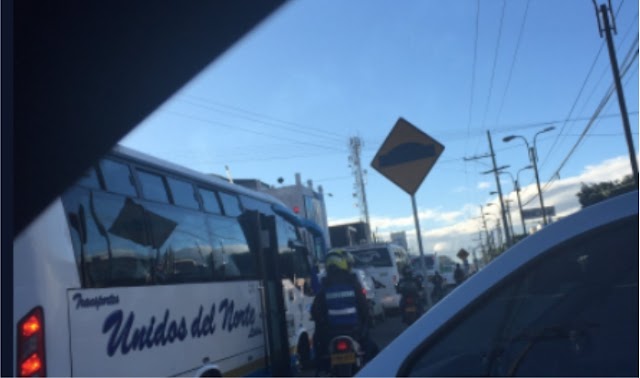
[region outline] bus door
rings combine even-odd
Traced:
[[[260,273],[262,285],[263,318],[265,330],[265,341],[267,348],[267,357],[271,376],[291,376],[291,367],[287,327],[285,316],[285,305],[281,275],[278,264],[278,247],[276,229],[276,221],[274,215],[267,215],[251,210],[245,210],[242,221],[246,226],[248,230],[258,230],[247,235],[258,250]]]

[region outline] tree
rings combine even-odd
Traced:
[[[632,191],[636,189],[633,180],[632,175],[628,175],[621,180],[603,182],[587,185],[582,182],[581,189],[577,194],[579,201],[583,208],[602,201],[608,198]]]

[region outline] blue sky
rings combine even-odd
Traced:
[[[398,118],[403,117],[443,144],[446,148],[416,194],[425,249],[452,255],[460,248],[471,248],[480,226],[479,206],[496,200],[488,192],[496,190],[495,179],[480,172],[491,169],[490,159],[467,161],[463,159],[489,153],[486,131],[491,130],[498,165],[510,165],[512,175],[530,163],[522,141],[503,142],[502,138],[513,133],[531,140],[534,134],[552,124],[557,129],[537,137],[540,177],[545,190],[545,205],[555,205],[560,217],[578,209],[575,197],[581,182],[619,179],[632,171],[615,93],[567,160],[569,153],[585,129],[613,81],[605,41],[599,34],[594,6],[591,0],[425,1],[322,1],[302,0],[288,3],[212,64],[149,117],[120,143],[144,152],[207,173],[225,174],[226,165],[234,178],[256,178],[273,185],[283,176],[285,185],[294,183],[295,172],[325,189],[329,221],[334,224],[357,219],[360,213],[352,196],[354,180],[347,162],[349,137],[358,136],[364,141],[362,159],[368,172],[366,191],[373,226],[382,237],[392,231],[404,230],[415,237],[410,197],[368,165]],[[613,0],[618,33],[614,39],[621,68],[628,53],[637,58],[638,2]],[[638,64],[634,59],[623,81],[637,153],[638,119]],[[525,208],[535,207],[532,170],[520,172]],[[502,188],[508,198],[515,199],[510,178],[503,176]],[[514,211],[514,225],[520,233],[520,221]],[[560,167],[559,178],[549,182]]]

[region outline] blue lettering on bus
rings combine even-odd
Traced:
[[[177,340],[182,341],[186,338],[187,334],[186,322],[183,316],[180,321],[174,320],[169,321],[169,311],[167,308],[163,320],[154,329],[155,317],[152,316],[147,327],[141,326],[132,330],[132,325],[135,319],[135,314],[130,312],[123,326],[122,324],[124,315],[122,310],[117,310],[111,313],[105,320],[102,331],[104,335],[111,332],[107,346],[107,355],[112,356],[119,350],[124,355],[128,354],[131,350],[143,350],[145,347],[149,349],[159,345],[165,345],[167,342],[172,343]]]
[[[112,312],[107,316],[103,324],[102,333],[109,336],[107,346],[107,354],[112,357],[119,351],[123,356],[132,351],[139,351],[177,342],[182,342],[189,336],[194,339],[213,335],[216,331],[216,308],[222,316],[221,328],[230,333],[237,329],[244,328],[249,330],[248,334],[249,338],[262,334],[261,324],[256,324],[256,309],[248,303],[243,309],[236,309],[234,300],[226,298],[221,301],[218,308],[214,302],[206,313],[202,305],[200,306],[197,314],[190,323],[190,330],[188,330],[186,318],[174,319],[170,318],[170,310],[166,309],[161,319],[152,315],[144,325],[134,325],[136,314],[131,312],[125,317],[125,313],[120,309]]]
[[[83,298],[81,293],[75,293],[72,298],[76,303],[76,309],[83,308],[88,308],[95,307],[97,311],[101,306],[106,305],[115,305],[119,303],[119,297],[116,295],[111,295],[107,297],[100,296],[89,298]]]
[[[234,300],[224,299],[221,303],[219,312],[224,313],[222,328],[230,332],[240,326],[245,327],[249,327],[255,323],[255,309],[248,304],[243,310],[235,310]]]

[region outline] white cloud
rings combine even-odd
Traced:
[[[491,184],[489,182],[483,181],[485,182],[479,182],[477,186],[477,189],[481,189],[482,190],[487,189],[491,187]]]
[[[455,255],[460,248],[464,248],[471,252],[476,251],[479,257],[478,238],[482,228],[482,222],[478,217],[480,210],[478,205],[472,204],[464,204],[459,210],[422,209],[418,212],[421,224],[423,248],[425,253],[437,252],[458,259]],[[619,180],[630,173],[629,161],[623,157],[613,158],[597,165],[587,166],[580,175],[557,180],[546,186],[543,190],[545,206],[554,206],[556,211],[556,218],[564,217],[580,210],[581,206],[576,195],[580,190],[582,183],[589,184],[605,181]],[[416,254],[418,249],[413,216],[395,218],[374,216],[371,219],[372,228],[376,233],[377,237],[388,240],[390,232],[402,231],[406,232],[410,249]],[[518,209],[516,193],[505,191],[503,198],[512,200],[511,205],[511,218],[515,233],[521,233],[522,227]],[[522,188],[521,193],[524,208],[538,208],[537,189],[535,183]],[[495,206],[484,206],[485,212],[493,215],[487,225],[493,229],[499,213],[498,199],[494,199]],[[443,225],[435,228],[425,229],[421,222],[429,220]],[[357,217],[346,220],[330,220],[331,225],[358,221]],[[537,222],[527,221],[527,229],[535,226]],[[489,183],[480,183],[478,187],[482,186]]]
[[[463,193],[468,191],[468,188],[463,186],[460,186],[453,189],[454,194],[455,193]]]

